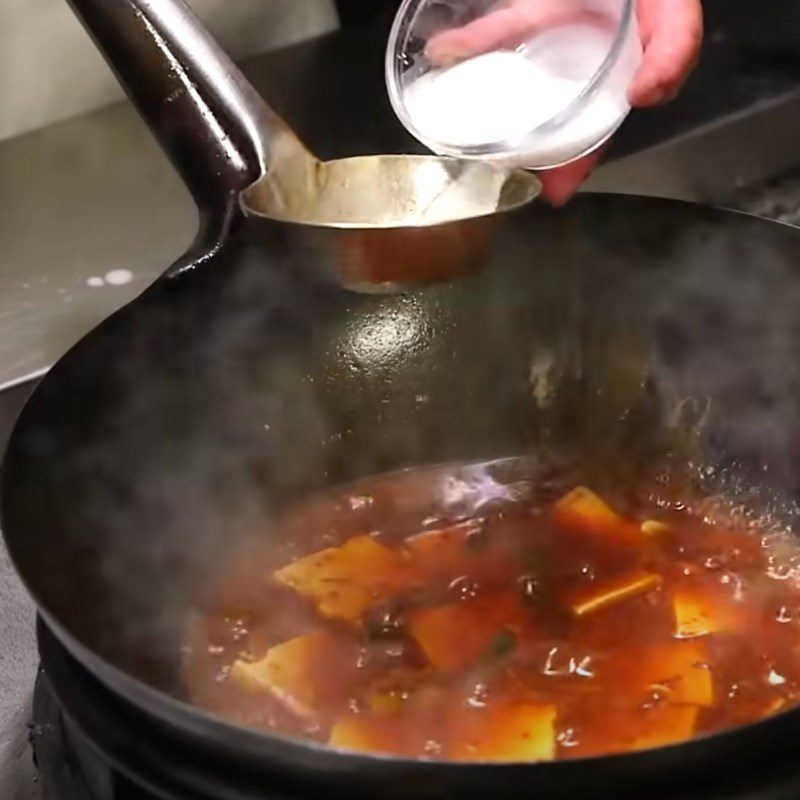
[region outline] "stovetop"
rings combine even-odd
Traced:
[[[37,800],[157,800],[135,786],[90,753],[70,728],[59,707],[45,672],[40,670],[37,677],[34,691],[31,723],[28,730],[37,772],[36,779],[31,788]]]
[[[109,766],[90,746],[64,715],[45,671],[40,668],[35,683],[30,723],[26,729],[33,755],[25,772],[25,779],[14,786],[6,786],[1,796],[3,800],[162,800],[173,795],[152,794],[124,777],[121,773]],[[733,794],[711,790],[699,795],[705,800],[796,800],[800,795],[800,776],[795,765],[790,767],[793,777],[766,778],[775,782],[770,787],[750,790],[738,787]],[[765,770],[765,775],[769,775],[773,770]],[[697,800],[698,795],[693,795],[691,800]]]

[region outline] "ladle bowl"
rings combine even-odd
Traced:
[[[241,193],[241,206],[246,214],[303,227],[303,239],[314,242],[321,264],[333,269],[347,286],[366,291],[384,291],[398,285],[452,277],[479,264],[486,251],[494,215],[522,206],[537,195],[541,184],[531,172],[501,170],[491,165],[430,156],[379,155],[348,158],[325,162],[316,160],[295,140],[277,166]]]

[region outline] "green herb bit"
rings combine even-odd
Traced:
[[[517,644],[517,637],[511,630],[504,630],[495,636],[489,644],[482,660],[485,662],[493,662],[507,658],[515,651]]]

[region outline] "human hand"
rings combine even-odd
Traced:
[[[675,96],[694,67],[699,56],[703,33],[702,9],[700,0],[636,0],[636,9],[643,49],[642,63],[628,90],[628,99],[633,107],[655,106]],[[445,65],[529,38],[538,28],[566,24],[572,20],[586,17],[586,10],[578,0],[512,0],[503,7],[461,28],[442,32],[429,39],[426,52],[432,62]],[[602,149],[561,167],[541,172],[539,176],[543,184],[542,196],[553,205],[562,205],[570,199],[596,166],[602,155]]]

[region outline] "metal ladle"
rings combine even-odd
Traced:
[[[318,160],[255,90],[182,0],[69,0],[190,189],[201,211],[235,199],[246,216],[302,229],[302,234],[346,284],[376,291],[393,285],[454,276],[478,262],[488,243],[493,215],[525,205],[539,193],[540,182],[530,173],[500,169],[492,165],[430,156],[379,155],[348,158],[326,162]]]

